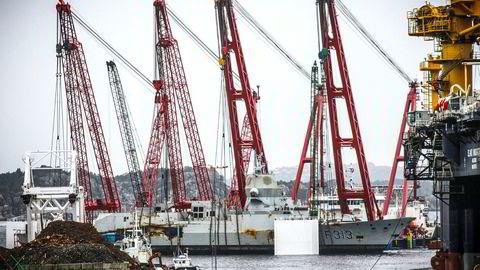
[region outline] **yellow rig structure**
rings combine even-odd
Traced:
[[[424,106],[432,111],[438,106],[439,99],[450,95],[453,93],[457,95],[472,95],[472,64],[478,61],[473,52],[473,48],[472,44],[480,42],[480,0],[451,0],[451,4],[446,6],[434,6],[428,3],[423,6],[408,13],[408,35],[414,36],[424,37],[425,41],[434,41],[434,50],[437,55],[429,55],[427,59],[420,64],[420,70],[425,72],[425,80],[424,93],[426,97]]]

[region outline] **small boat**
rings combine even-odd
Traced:
[[[135,212],[135,221],[134,228],[125,230],[123,239],[115,242],[114,246],[127,253],[131,257],[138,262],[141,266],[148,265],[148,260],[152,255],[152,251],[151,246],[149,240],[145,235],[143,231],[140,227],[138,223],[137,215]]]
[[[171,270],[197,270],[201,269],[197,266],[192,265],[191,257],[190,259],[188,255],[188,250],[187,248],[184,254],[181,250],[182,249],[178,249],[178,253],[176,255],[173,259],[173,265],[170,265],[169,268]]]
[[[161,254],[160,252],[156,252],[154,253],[153,253],[148,262],[148,269],[151,270],[167,270],[169,269],[168,266],[167,266],[162,263],[162,259]]]

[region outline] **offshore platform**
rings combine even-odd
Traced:
[[[408,112],[408,122],[411,130],[404,135],[405,174],[408,180],[420,181],[425,180],[433,181],[433,193],[440,200],[442,225],[441,234],[441,248],[432,259],[433,269],[476,269],[480,263],[480,204],[478,200],[480,193],[480,95],[474,90],[475,82],[475,65],[480,64],[480,59],[474,49],[474,44],[480,45],[480,0],[453,0],[444,6],[435,6],[427,4],[408,12],[408,32],[410,36],[422,37],[427,41],[433,41],[435,53],[428,55],[420,65],[420,70],[424,72],[424,81],[417,89],[417,98],[423,98],[423,108]]]

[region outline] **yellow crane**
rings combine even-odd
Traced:
[[[420,64],[420,70],[425,72],[426,84],[426,92],[429,108],[434,111],[440,99],[454,93],[458,95],[472,95],[472,62],[478,61],[473,53],[473,43],[480,43],[480,23],[478,19],[480,16],[480,0],[451,0],[451,4],[444,6],[434,6],[428,3],[412,11],[408,12],[408,35],[413,36],[424,37],[425,41],[434,41],[434,50],[438,55],[429,55],[427,59]]]

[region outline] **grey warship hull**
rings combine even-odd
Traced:
[[[169,254],[176,250],[177,245],[188,249],[193,254],[211,254],[214,248],[217,254],[274,254],[274,219],[287,219],[292,218],[292,214],[276,214],[244,213],[237,215],[228,215],[226,219],[215,221],[209,218],[195,219],[184,221],[170,217],[170,224],[159,216],[152,218],[149,225],[143,224],[150,236],[152,249],[163,254]],[[391,240],[398,236],[402,229],[414,218],[401,218],[397,219],[357,222],[319,223],[319,247],[320,253],[379,252],[385,249]],[[100,232],[107,232],[100,224],[111,224],[116,220],[124,220],[121,213],[110,214],[101,221],[97,221],[96,226]],[[117,229],[111,228],[108,231],[122,231],[121,224],[117,224]]]

